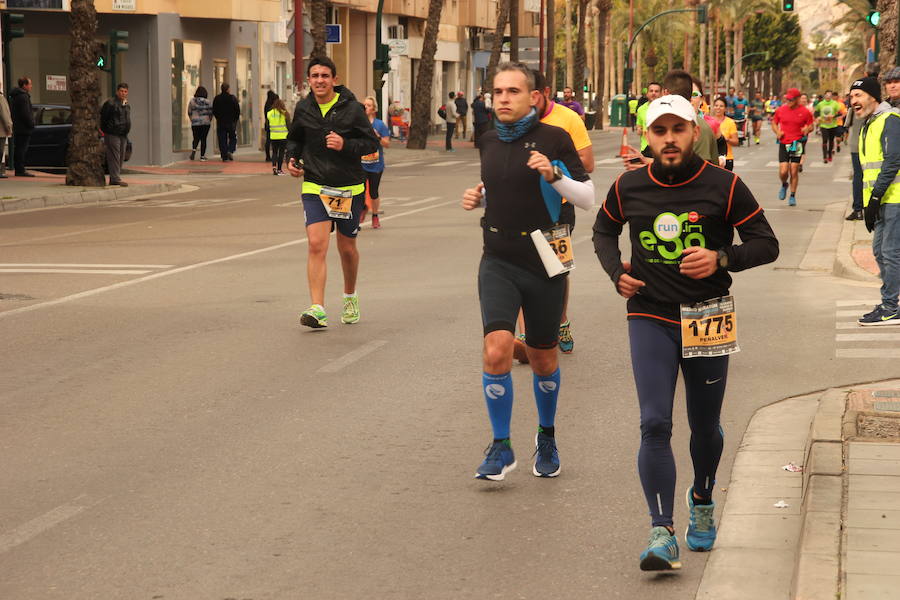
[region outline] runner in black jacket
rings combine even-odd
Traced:
[[[313,91],[296,106],[288,138],[288,172],[295,177],[304,176],[301,192],[308,238],[308,279],[312,306],[301,314],[301,324],[318,329],[327,326],[327,317],[324,307],[324,294],[326,278],[326,258],[330,233],[337,228],[336,239],[344,276],[343,323],[357,323],[360,317],[356,283],[359,259],[356,243],[360,215],[365,205],[365,175],[359,158],[377,151],[380,145],[361,104],[347,88],[335,85],[336,67],[328,57],[317,57],[310,60],[307,73]]]
[[[771,262],[778,256],[778,243],[757,201],[737,175],[706,162],[692,152],[692,144],[699,136],[690,102],[681,97],[668,95],[653,101],[647,111],[647,136],[655,159],[651,166],[622,174],[611,188],[593,227],[595,251],[619,293],[627,299],[632,362],[640,406],[642,439],[638,459],[639,473],[652,520],[650,544],[641,557],[641,570],[677,569],[681,566],[672,520],[675,484],[675,465],[670,442],[673,402],[679,366],[684,375],[694,477],[686,496],[691,518],[685,539],[689,550],[710,551],[716,538],[712,494],[724,440],[719,418],[727,378],[728,354],[736,351],[737,319],[729,292],[731,273]],[[623,262],[617,241],[627,221],[633,250],[631,262]],[[744,243],[734,245],[735,228]]]

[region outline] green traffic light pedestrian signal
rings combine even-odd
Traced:
[[[878,26],[880,22],[881,14],[879,11],[872,11],[867,14],[866,19],[867,22],[874,27]]]
[[[794,0],[782,0],[782,11],[785,12],[793,12],[794,10]]]
[[[96,66],[101,69],[105,69],[106,65],[106,59],[105,57],[101,55],[102,56],[98,56],[96,62]]]

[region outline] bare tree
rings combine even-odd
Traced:
[[[71,36],[69,82],[72,123],[67,159],[66,186],[105,186],[105,179],[102,163],[102,148],[98,137],[100,84],[95,59],[98,49],[96,40],[97,16],[93,0],[71,0]]]
[[[485,87],[489,89],[492,87],[493,76],[496,68],[499,63],[502,47],[503,38],[509,18],[510,12],[510,0],[499,0],[497,8],[497,15],[495,31],[492,47],[486,74]]]
[[[411,123],[407,149],[424,149],[426,145],[429,126],[431,121],[432,103],[432,88],[434,73],[434,58],[437,47],[437,37],[443,5],[443,0],[429,0],[429,8],[418,71],[415,82],[415,87],[413,97]]]
[[[310,17],[311,35],[313,39],[313,47],[309,54],[311,57],[320,56],[326,56],[327,52],[326,36],[325,27],[327,19],[327,12],[328,4],[327,0],[310,0]]]

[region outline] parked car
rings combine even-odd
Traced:
[[[39,104],[33,106],[35,126],[25,158],[26,166],[31,167],[57,167],[64,168],[66,164],[66,158],[72,125],[72,112],[69,106],[61,105],[49,105]]]

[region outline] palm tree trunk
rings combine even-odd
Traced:
[[[571,29],[572,16],[571,3],[575,0],[565,0],[565,19],[566,61],[566,86],[570,87],[574,87],[574,66]]]
[[[494,72],[499,61],[502,48],[502,43],[510,13],[510,0],[499,0],[497,8],[497,19],[490,57],[486,73],[485,86],[487,90],[492,89],[492,83]]]
[[[100,187],[106,185],[102,164],[102,149],[97,133],[99,129],[99,114],[98,99],[101,93],[97,68],[94,62],[98,51],[96,39],[97,25],[97,16],[93,0],[71,0],[71,38],[69,79],[72,116],[72,126],[67,157],[66,185]]]
[[[608,104],[607,95],[609,89],[606,85],[608,56],[607,51],[607,42],[608,22],[610,14],[611,0],[599,0],[598,5],[599,10],[598,19],[597,37],[598,47],[598,65],[596,98],[597,128],[602,130],[606,111],[605,108]]]
[[[698,76],[701,81],[708,86],[708,80],[706,72],[706,68],[707,30],[708,26],[704,24],[700,26],[699,45],[698,70],[699,71]]]
[[[587,0],[578,0],[578,24],[574,73],[574,79],[573,83],[575,88],[576,97],[580,98],[584,84],[585,79],[584,74],[586,65],[585,36],[585,29]]]
[[[546,69],[545,74],[548,84],[552,90],[556,90],[555,81],[555,41],[556,37],[555,18],[555,0],[546,0],[546,17],[545,17],[547,45],[546,56]],[[542,31],[541,35],[545,35]]]
[[[729,28],[725,28],[725,55],[726,61],[725,68],[728,79],[723,83],[727,92],[730,87],[732,87],[731,79],[733,62],[732,41],[732,33]]]
[[[437,46],[437,37],[443,5],[443,0],[429,0],[429,8],[420,61],[414,90],[411,123],[407,149],[424,149],[426,145],[428,132],[431,121],[432,105],[432,87],[435,63],[434,58]]]
[[[327,0],[311,0],[310,5],[310,13],[311,35],[313,39],[313,47],[310,53],[311,57],[327,55],[327,51],[325,27],[327,16]]]
[[[509,15],[510,37],[510,62],[519,62],[519,0],[507,0],[509,3]]]
[[[735,68],[734,68],[736,87],[742,87],[742,78],[743,80],[742,69],[743,65],[740,58],[743,56],[743,35],[746,18],[739,20],[735,27],[735,40],[734,45],[735,55],[734,59],[735,63]]]
[[[880,50],[878,59],[884,71],[891,65],[900,65],[897,54],[898,34],[898,18],[900,18],[900,9],[896,0],[879,0],[877,7],[881,14],[881,23],[879,27],[879,37]]]
[[[696,13],[690,13],[691,25],[685,39],[684,71],[692,72],[693,62],[693,53],[695,40],[696,18]],[[697,3],[696,0],[688,0],[687,4],[689,8],[694,8]]]

